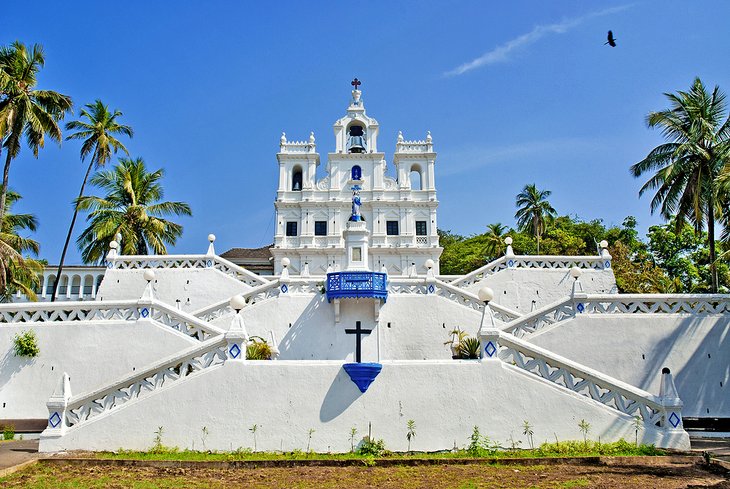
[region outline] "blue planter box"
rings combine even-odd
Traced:
[[[344,370],[347,372],[351,379],[357,386],[362,393],[365,393],[368,388],[375,379],[382,369],[382,364],[376,363],[348,363],[343,365]]]
[[[388,293],[387,290],[387,274],[378,272],[335,272],[327,274],[327,289],[326,291],[328,303],[333,299],[348,298],[371,298],[380,299],[386,302]]]

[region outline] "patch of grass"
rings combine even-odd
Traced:
[[[584,487],[590,485],[590,481],[589,480],[584,478],[568,481],[563,482],[560,486],[560,487],[568,489],[569,488]]]

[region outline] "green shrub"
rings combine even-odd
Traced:
[[[3,434],[3,439],[6,440],[13,440],[15,435],[14,427],[12,425],[2,426]]]
[[[469,456],[474,457],[487,457],[496,455],[499,450],[499,446],[490,440],[489,437],[480,435],[479,426],[474,426],[472,433],[469,438],[470,442],[466,450]]]
[[[382,439],[378,440],[372,440],[366,437],[356,452],[360,455],[378,457],[385,455],[387,451],[386,451],[384,442]]]
[[[271,347],[263,338],[252,336],[251,341],[246,348],[246,358],[249,360],[270,360],[272,355],[272,351]]]
[[[478,338],[468,337],[461,342],[459,349],[460,357],[464,359],[478,359],[480,354],[481,349],[480,342]]]
[[[14,340],[14,352],[15,356],[26,357],[35,357],[39,355],[40,351],[37,341],[36,333],[32,330],[28,330],[15,335]]]

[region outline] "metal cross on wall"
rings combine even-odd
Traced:
[[[356,362],[361,364],[361,346],[362,336],[370,334],[373,330],[361,329],[361,321],[356,321],[356,327],[353,329],[345,329],[346,334],[356,334]]]
[[[355,89],[356,90],[360,89],[358,88],[361,84],[361,82],[357,79],[359,78],[354,78],[354,79],[351,83],[351,84]]]

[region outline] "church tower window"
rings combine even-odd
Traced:
[[[314,232],[315,236],[326,236],[327,234],[327,221],[315,221]]]
[[[302,180],[303,182],[302,173],[302,168],[298,166],[294,168],[292,175],[292,191],[302,191]]]
[[[415,164],[411,169],[409,177],[410,178],[411,190],[423,190],[422,183],[422,179],[421,168]]]
[[[386,231],[387,235],[397,235],[399,234],[399,230],[398,221],[394,220],[392,221],[387,221],[386,224]]]
[[[286,236],[296,236],[298,235],[297,231],[297,224],[299,224],[295,221],[287,221],[286,226]]]
[[[419,236],[426,236],[427,234],[427,225],[426,221],[416,221],[416,235]]]

